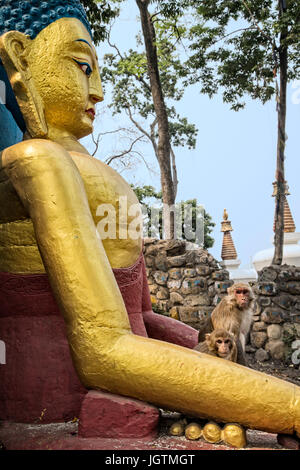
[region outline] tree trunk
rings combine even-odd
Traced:
[[[287,28],[282,31],[280,39],[280,50],[279,54],[280,62],[280,99],[278,105],[278,131],[277,154],[277,167],[276,171],[277,193],[275,201],[275,232],[274,241],[275,249],[272,264],[281,265],[283,256],[284,226],[284,209],[285,187],[284,162],[285,156],[286,130],[287,89],[288,52],[288,50],[285,42],[288,34]],[[281,0],[279,0],[280,8],[280,18],[284,10],[281,4]]]
[[[155,32],[152,20],[148,10],[149,0],[135,0],[140,12],[141,22],[146,51],[148,71],[150,82],[155,112],[157,117],[158,127],[158,138],[157,155],[160,169],[163,206],[163,213],[165,238],[169,239],[175,237],[174,212],[171,210],[175,203],[174,186],[172,178],[170,155],[170,138],[167,112],[164,100],[160,79],[155,41]]]

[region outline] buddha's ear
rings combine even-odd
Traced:
[[[37,92],[27,59],[28,52],[31,44],[31,39],[22,33],[15,31],[11,31],[0,36],[0,55],[14,93],[24,118],[26,124],[27,130],[32,137],[45,137],[48,131],[45,119],[42,100]]]

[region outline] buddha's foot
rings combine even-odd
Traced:
[[[236,448],[244,448],[247,444],[246,433],[244,428],[241,425],[233,423],[227,424],[222,429],[220,425],[212,421],[206,423],[203,427],[198,422],[190,422],[188,425],[186,419],[182,419],[172,424],[169,430],[169,434],[173,436],[184,436],[189,440],[197,440],[202,437],[205,441],[214,444],[223,443]]]

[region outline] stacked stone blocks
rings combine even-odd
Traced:
[[[196,328],[201,328],[202,324],[210,315],[215,306],[227,292],[227,288],[234,284],[229,279],[229,273],[220,267],[217,261],[205,250],[194,246],[183,240],[168,240],[144,239],[144,253],[151,298],[154,310],[170,316]]]
[[[285,265],[279,266],[272,265],[264,268],[258,273],[258,280],[254,288],[256,296],[256,309],[250,337],[251,346],[248,348],[248,352],[255,354],[255,359],[261,363],[270,359],[282,361],[295,364],[300,364],[300,268],[298,267]]]

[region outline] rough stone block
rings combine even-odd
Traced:
[[[151,256],[145,256],[145,263],[148,268],[152,268],[154,265],[154,258]]]
[[[178,280],[170,280],[167,282],[167,286],[170,291],[171,292],[179,290],[181,288],[182,280],[180,279]]]
[[[199,307],[198,313],[198,317],[200,321],[200,322],[204,322],[209,318],[211,317],[211,314],[214,309],[214,307],[204,307],[200,308]]]
[[[158,269],[160,271],[167,271],[167,258],[165,253],[159,253],[155,258],[155,262],[154,262],[156,269]]]
[[[192,305],[206,306],[210,305],[210,299],[208,295],[209,294],[203,293],[205,294],[191,295],[187,295],[185,298],[185,303],[188,303]]]
[[[146,256],[156,256],[158,254],[159,250],[159,246],[157,245],[151,245],[146,248]]]
[[[227,289],[233,285],[233,281],[218,281],[216,282],[215,283],[215,288],[217,292],[223,294],[227,294]]]
[[[282,333],[282,329],[280,325],[276,324],[272,324],[267,327],[267,333],[269,340],[279,340],[281,337]]]
[[[266,267],[268,268],[264,268],[261,272],[260,270],[258,281],[261,282],[272,282],[276,280],[278,275],[278,274],[277,270],[272,269],[274,268]]]
[[[154,284],[149,284],[149,288],[150,294],[151,294],[155,295],[157,292],[159,288],[158,285]]]
[[[211,268],[207,266],[196,266],[196,271],[198,275],[203,276],[208,276],[210,274],[211,270]]]
[[[252,317],[253,321],[254,322],[260,322],[260,315],[255,315]]]
[[[184,307],[178,307],[180,320],[185,323],[191,324],[189,323],[195,323],[199,321],[199,308],[195,307],[188,307],[182,306]]]
[[[282,311],[278,309],[274,308],[268,308],[262,313],[261,318],[261,320],[267,323],[280,323],[284,320],[283,319]]]
[[[265,331],[267,329],[267,325],[266,323],[261,321],[258,321],[254,323],[253,322],[252,331],[256,332],[261,331]]]
[[[277,291],[277,288],[275,283],[273,282],[259,282],[255,287],[255,293],[259,295],[272,296],[276,295]]]
[[[86,438],[94,437],[109,438],[125,438],[134,437],[139,438],[149,436],[156,435],[158,427],[160,413],[157,408],[147,403],[138,400],[98,391],[89,391],[85,397],[82,404],[79,421],[78,436]]]
[[[299,282],[295,282],[291,281],[289,282],[283,282],[279,283],[278,288],[283,291],[287,292],[290,294],[295,295],[299,295],[300,293],[300,284]]]
[[[207,287],[206,279],[204,278],[188,278],[183,280],[182,284],[181,293],[184,294],[198,294],[202,291],[206,289]]]
[[[162,300],[167,300],[169,297],[169,290],[163,287],[161,287],[158,291],[156,295],[157,299]]]
[[[274,299],[273,300],[274,303],[281,308],[286,309],[286,310],[290,308],[295,305],[295,298],[292,296],[286,294],[282,294]]]
[[[166,252],[168,257],[172,257],[184,254],[186,251],[186,242],[182,240],[168,240],[165,247]]]
[[[269,360],[269,353],[262,348],[261,348],[257,350],[255,354],[255,360],[259,362],[264,362],[268,360]]]
[[[154,273],[154,278],[157,284],[165,286],[167,285],[168,277],[168,273],[163,272],[159,271],[158,271]]]
[[[267,333],[262,331],[258,332],[252,332],[250,333],[250,337],[251,345],[257,348],[262,348],[264,345],[267,339]]]
[[[196,269],[192,268],[189,268],[184,270],[184,276],[188,278],[192,278],[196,276],[197,274],[197,273]]]
[[[265,347],[266,351],[268,351],[273,359],[277,360],[281,360],[284,359],[285,355],[285,345],[282,341],[278,340],[272,340],[267,343]]]
[[[294,313],[294,311],[291,315],[294,322],[299,323],[300,323],[300,312],[298,313]]]
[[[224,270],[219,270],[221,271],[217,271],[213,272],[211,278],[215,281],[224,281],[229,280],[229,275],[228,271]]]
[[[182,270],[179,268],[173,268],[169,270],[169,279],[173,279],[177,280],[182,278]]]
[[[167,265],[169,268],[176,267],[180,267],[185,265],[186,263],[186,256],[188,255],[179,255],[181,256],[168,257],[167,260]]]
[[[257,302],[260,307],[261,305],[261,308],[263,308],[267,307],[271,305],[271,298],[269,297],[264,297],[260,296],[257,298]]]
[[[170,301],[174,304],[178,304],[178,303],[180,304],[184,302],[184,298],[177,292],[171,292],[170,295]]]

